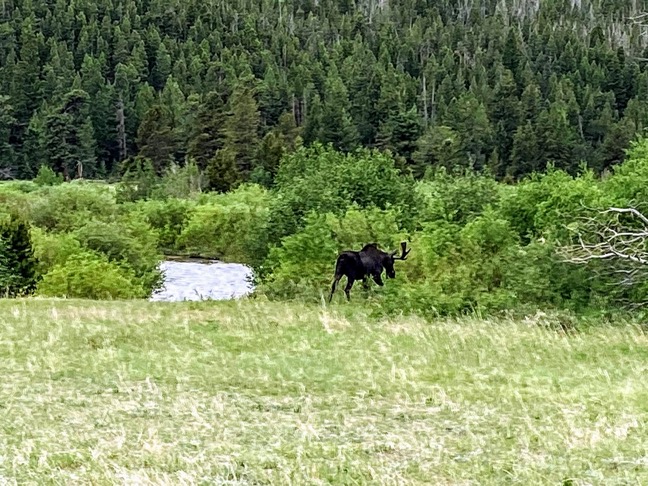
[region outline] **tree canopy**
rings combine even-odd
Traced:
[[[150,159],[157,172],[192,158],[207,172],[214,188],[226,189],[247,180],[272,178],[275,155],[295,147],[286,137],[285,127],[292,124],[306,145],[322,141],[347,152],[363,147],[391,150],[398,158],[400,167],[420,176],[435,166],[459,165],[491,170],[498,178],[518,178],[551,163],[572,173],[583,163],[600,172],[621,161],[629,141],[648,125],[648,40],[636,1],[602,0],[523,2],[508,0],[464,2],[417,0],[223,0],[215,3],[192,0],[82,0],[71,2],[36,0],[4,0],[0,5],[0,164],[3,177],[33,177],[44,164],[69,178],[119,175],[125,159],[139,155]]]

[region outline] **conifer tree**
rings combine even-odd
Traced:
[[[171,113],[167,107],[157,104],[147,111],[139,127],[137,137],[137,144],[140,156],[151,161],[156,172],[161,175],[168,166],[173,162],[176,149],[176,141],[173,130]]]
[[[208,163],[224,145],[225,118],[226,120],[225,104],[221,95],[216,92],[210,92],[205,96],[204,101],[198,109],[191,132],[188,144],[188,156],[197,162],[198,168],[205,169]]]
[[[250,78],[241,78],[234,89],[228,103],[228,110],[224,125],[224,148],[229,151],[228,157],[233,156],[242,179],[247,179],[255,164],[256,153],[259,139],[260,115],[255,97],[255,91]]]
[[[11,142],[11,132],[16,121],[13,115],[13,108],[9,102],[9,97],[0,95],[0,178],[3,178],[2,174],[11,175],[15,172],[16,164],[14,148]]]
[[[91,120],[89,116],[88,95],[84,90],[73,90],[65,95],[61,104],[50,112],[45,119],[44,150],[50,166],[57,172],[63,174],[66,180],[74,178],[93,176],[97,168],[96,163],[96,144]]]

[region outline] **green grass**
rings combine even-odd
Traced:
[[[648,339],[637,325],[599,326],[571,335],[549,330],[544,316],[524,320],[443,320],[428,322],[418,318],[370,319],[363,308],[339,303],[330,308],[259,302],[189,303],[22,301],[0,301],[0,484],[485,484],[648,484],[648,434],[646,430]]]

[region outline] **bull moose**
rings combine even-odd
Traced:
[[[384,286],[381,275],[384,268],[386,271],[387,277],[391,279],[395,278],[394,262],[397,260],[406,260],[407,256],[411,250],[406,249],[407,242],[401,242],[401,255],[397,257],[397,250],[390,253],[379,250],[377,244],[373,243],[367,244],[359,251],[345,251],[340,254],[336,261],[335,274],[331,289],[330,295],[328,300],[331,301],[339,281],[343,276],[347,276],[347,284],[344,290],[348,301],[350,299],[350,291],[356,280],[362,280],[364,288],[368,288],[368,278],[371,277],[377,285]]]

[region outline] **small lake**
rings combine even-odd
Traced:
[[[181,301],[220,300],[232,299],[244,296],[252,292],[253,287],[249,279],[252,275],[252,269],[242,264],[205,261],[181,261],[169,260],[161,263],[160,267],[164,274],[164,285],[150,297],[150,301],[166,301],[170,302]]]

